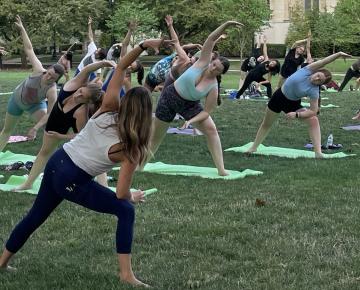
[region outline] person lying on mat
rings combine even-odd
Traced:
[[[116,67],[115,62],[103,60],[86,66],[76,77],[65,83],[61,89],[57,100],[51,112],[47,122],[43,136],[43,141],[42,146],[35,160],[28,177],[24,183],[14,188],[14,191],[30,189],[36,179],[43,170],[50,157],[62,140],[67,140],[73,138],[85,125],[88,120],[89,104],[95,104],[101,100],[103,93],[101,88],[101,84],[94,82],[88,82],[90,74],[99,69],[105,67]],[[67,134],[72,127],[73,133]]]
[[[142,166],[148,157],[152,115],[152,103],[149,91],[143,87],[131,88],[119,102],[118,93],[123,83],[128,66],[145,50],[150,47],[158,51],[159,46],[165,41],[158,39],[150,39],[142,42],[131,51],[121,60],[116,69],[115,74],[104,97],[100,108],[76,137],[55,152],[49,160],[46,166],[38,195],[30,211],[14,229],[6,243],[5,248],[0,258],[0,267],[10,271],[9,261],[22,247],[31,235],[49,216],[60,203],[65,199],[101,213],[108,213],[118,217],[118,221],[116,233],[116,247],[118,258],[120,280],[134,286],[148,286],[136,278],[132,270],[131,253],[135,212],[132,202],[139,202],[144,200],[144,192],[138,191],[131,193],[130,188],[134,172],[137,168]],[[95,182],[93,177],[112,169],[117,163],[121,163],[116,192]]]
[[[11,134],[23,113],[25,111],[29,113],[32,119],[36,120],[36,124],[28,131],[27,135],[30,139],[34,139],[38,130],[43,127],[46,123],[51,110],[57,98],[56,81],[59,80],[64,73],[64,67],[59,64],[55,64],[46,69],[43,66],[35,54],[30,40],[24,27],[20,17],[16,16],[15,26],[19,29],[24,48],[25,53],[32,66],[33,73],[17,86],[14,91],[8,102],[6,115],[5,116],[4,126],[0,134],[0,151],[3,151]]]
[[[219,57],[211,61],[212,51],[216,42],[226,28],[233,26],[242,26],[241,23],[234,21],[227,21],[211,33],[206,40],[202,48],[200,58],[188,69],[172,84],[164,88],[160,96],[155,115],[151,139],[151,151],[155,154],[163,139],[166,134],[169,124],[174,118],[177,113],[187,120],[184,128],[192,124],[198,129],[203,132],[207,139],[208,146],[219,175],[223,176],[228,175],[224,167],[222,148],[220,139],[216,128],[210,114],[217,104],[218,89],[217,80],[217,76],[226,73],[229,67],[229,61],[223,57]],[[199,101],[205,98],[205,108],[203,109]]]
[[[275,91],[268,104],[263,121],[258,131],[254,142],[247,152],[250,153],[255,152],[259,146],[267,136],[273,124],[282,110],[284,112],[287,119],[292,120],[298,119],[307,122],[309,126],[309,134],[314,146],[315,157],[322,158],[321,145],[321,137],[319,121],[317,117],[318,109],[319,87],[331,81],[332,77],[331,73],[323,67],[340,57],[347,58],[351,56],[343,52],[339,52],[320,60],[316,61],[297,71],[288,78],[287,78],[282,87]],[[301,106],[301,99],[307,96],[310,100],[310,108],[306,109]]]

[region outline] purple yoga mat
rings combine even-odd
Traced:
[[[342,129],[349,131],[354,131],[352,130],[359,131],[360,131],[360,125],[350,125],[342,127]]]
[[[196,129],[188,129],[190,128],[179,130],[181,129],[175,128],[168,128],[167,133],[171,134],[175,134],[190,135],[195,136],[202,135],[204,134],[200,131]]]

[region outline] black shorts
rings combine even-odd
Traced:
[[[290,100],[285,96],[281,90],[281,88],[280,88],[275,91],[270,100],[268,104],[268,108],[272,111],[276,113],[280,113],[282,110],[284,113],[295,112],[298,110],[303,108],[301,105],[301,99],[296,101]]]
[[[189,120],[200,113],[203,109],[199,101],[191,101],[183,99],[177,92],[173,83],[163,89],[159,100],[157,106],[156,110],[155,115],[159,120],[166,122],[171,122],[175,117],[177,113],[181,115],[185,120]]]

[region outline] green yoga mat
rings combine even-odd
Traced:
[[[34,161],[36,157],[37,156],[33,156],[24,154],[19,154],[13,153],[9,151],[5,151],[7,152],[0,152],[0,165],[9,165],[19,161],[25,162],[30,161]]]
[[[232,180],[246,177],[247,176],[255,176],[263,174],[263,172],[249,169],[242,171],[226,170],[230,174],[227,176],[219,176],[216,168],[205,167],[201,167],[185,165],[177,165],[167,164],[160,162],[154,163],[149,163],[145,166],[143,171],[147,172],[168,175],[172,175],[193,176],[205,178],[214,179]],[[119,170],[121,167],[116,167],[112,170]]]
[[[326,105],[321,105],[321,108],[338,108],[341,106],[330,104]],[[304,107],[310,107],[310,103],[306,102],[301,102],[301,105]]]
[[[11,175],[8,180],[5,184],[0,184],[0,190],[3,191],[10,191],[15,187],[21,184],[25,181],[27,177],[26,175],[22,176]],[[32,189],[27,190],[19,191],[21,193],[25,192],[30,194],[37,195],[41,182],[41,178],[37,178],[34,183]],[[157,190],[156,188],[152,188],[144,191],[144,195],[147,196],[158,191]],[[117,188],[113,187],[108,187],[115,192]],[[131,191],[136,191],[136,189],[131,189]]]
[[[301,157],[306,158],[315,158],[315,154],[313,151],[309,151],[289,148],[275,147],[270,146],[268,147],[261,144],[258,148],[256,152],[251,154],[264,155],[268,155],[282,157],[293,158],[297,158]],[[235,147],[229,148],[224,151],[229,152],[236,152],[245,153],[251,146],[254,142],[250,142],[240,147]],[[346,154],[342,152],[337,152],[339,153],[327,154],[323,153],[324,158],[340,158],[357,155],[355,154]]]

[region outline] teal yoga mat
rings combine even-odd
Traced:
[[[8,180],[5,184],[0,184],[0,190],[3,191],[10,191],[15,187],[21,184],[26,180],[27,176],[25,175],[21,176],[11,175]],[[41,178],[37,178],[34,183],[32,189],[20,191],[18,192],[24,192],[29,193],[35,195],[37,195],[41,182]],[[158,191],[157,190],[156,188],[150,188],[152,189],[144,190],[144,195],[147,196]],[[108,187],[115,192],[117,188],[113,187]],[[131,191],[135,191],[137,189],[131,189]]]
[[[330,104],[326,105],[321,105],[321,108],[338,108],[341,106]],[[310,103],[306,102],[301,102],[301,105],[304,107],[310,107]]]
[[[30,161],[34,161],[36,157],[37,156],[33,156],[24,154],[20,154],[12,153],[11,151],[7,151],[5,152],[0,152],[0,165],[9,165],[19,161],[25,162]]]
[[[186,165],[177,165],[167,164],[160,162],[154,163],[149,163],[145,166],[143,171],[147,172],[168,175],[172,175],[193,176],[205,178],[214,179],[232,180],[246,177],[247,176],[255,176],[263,174],[263,172],[249,169],[242,171],[226,170],[230,174],[227,176],[219,176],[216,168],[205,167],[201,167]],[[120,167],[116,167],[112,170],[119,170]]]
[[[258,148],[258,150],[251,154],[275,156],[290,158],[301,158],[299,157],[308,158],[315,158],[315,153],[312,151],[302,150],[289,148],[277,147],[270,146],[268,147],[261,144]],[[224,151],[228,152],[236,152],[245,153],[251,146],[254,142],[250,142],[240,147],[235,147],[229,148]],[[323,153],[324,158],[340,158],[357,155],[355,154],[346,154],[342,152],[337,152],[339,153],[327,154]]]

